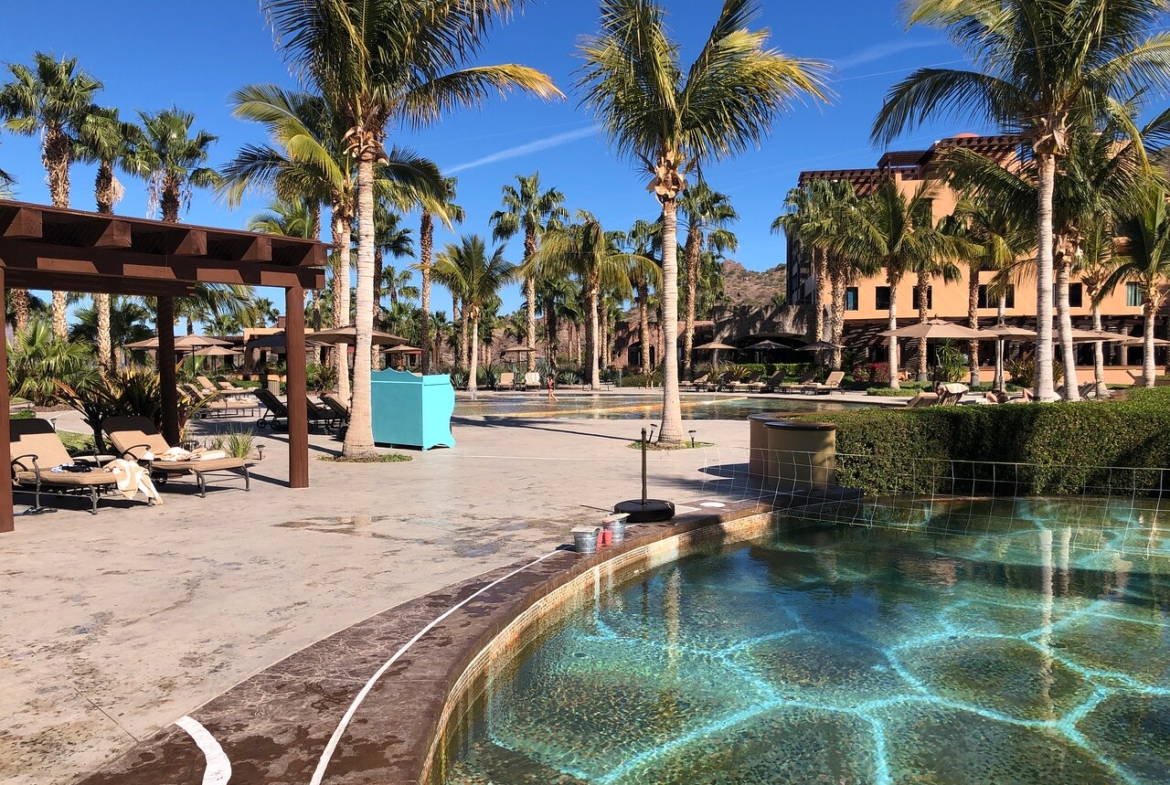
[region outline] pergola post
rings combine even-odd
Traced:
[[[304,288],[300,286],[286,287],[285,327],[286,347],[286,390],[287,394],[289,450],[289,488],[308,488],[308,425],[304,301]]]
[[[177,445],[179,441],[178,396],[175,362],[175,345],[174,331],[175,309],[173,296],[158,296],[157,301],[157,312],[156,327],[158,342],[156,361],[158,367],[162,413],[162,433],[168,444]]]
[[[10,434],[10,402],[7,357],[6,332],[0,328],[0,431],[7,436]],[[10,532],[14,531],[13,493],[11,482],[0,482],[0,533]],[[11,445],[8,438],[0,438],[0,463],[6,466],[11,466]],[[4,267],[0,264],[0,313],[6,313],[6,292],[4,282]]]

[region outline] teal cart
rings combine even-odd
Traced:
[[[372,373],[372,388],[371,392],[373,436],[375,443],[382,445],[411,446],[426,449],[439,445],[453,448],[455,444],[450,425],[455,403],[454,389],[448,375],[417,376],[409,372],[387,369]]]

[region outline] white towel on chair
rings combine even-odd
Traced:
[[[153,500],[157,505],[163,502],[151,480],[149,471],[137,463],[122,459],[115,459],[105,466],[105,471],[112,473],[117,485],[118,490],[128,499],[133,499],[138,492],[142,492],[147,497],[148,501]]]

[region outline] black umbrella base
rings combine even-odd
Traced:
[[[661,522],[671,520],[675,512],[675,505],[669,501],[654,499],[637,499],[620,502],[614,505],[614,512],[627,514],[627,523]]]

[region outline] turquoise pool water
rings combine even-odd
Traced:
[[[448,785],[532,783],[659,784],[770,783],[996,785],[1150,784],[1170,782],[1170,538],[1153,512],[1079,504],[1038,503],[962,505],[902,528],[838,527],[760,541],[668,565],[638,583],[612,592],[565,621],[495,679],[493,690],[470,732],[458,745]]]
[[[461,398],[456,401],[455,416],[478,416],[516,418],[656,419],[661,415],[662,400],[660,395],[633,395],[558,393],[558,401],[551,402],[541,395],[481,392],[476,402]],[[860,407],[831,400],[825,396],[810,396],[806,402],[762,397],[745,397],[682,395],[682,411],[684,419],[700,420],[719,419],[744,419],[753,413],[783,411],[829,411]]]

